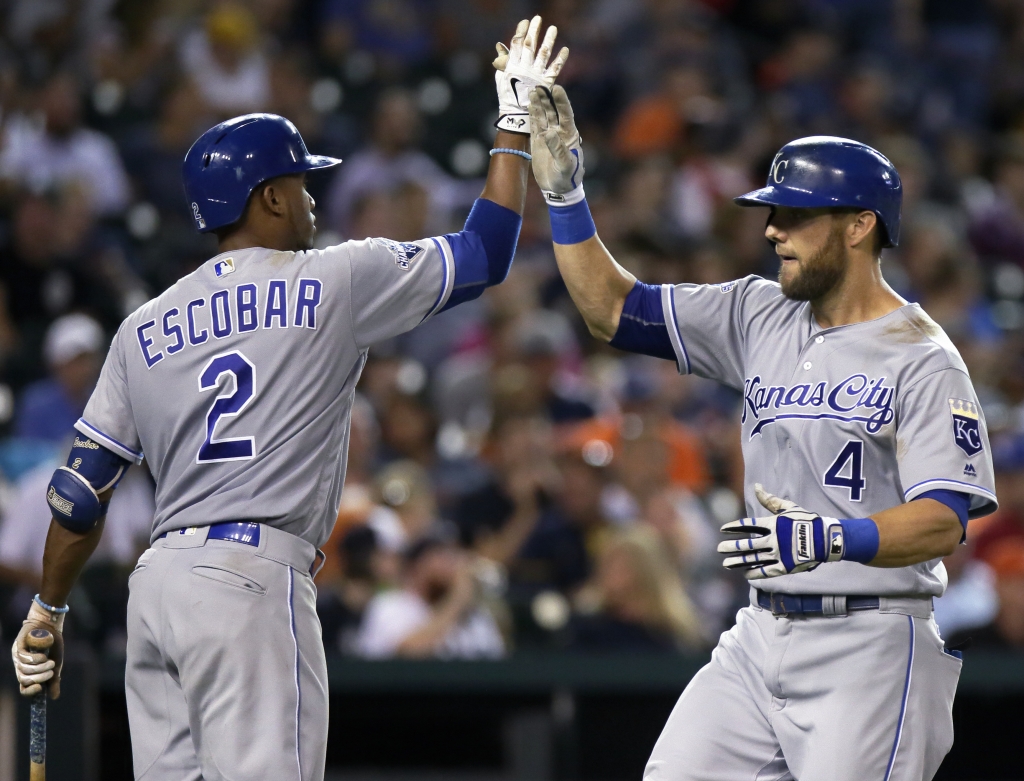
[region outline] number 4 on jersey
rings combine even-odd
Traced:
[[[825,473],[823,483],[826,486],[845,488],[849,490],[849,500],[860,502],[866,482],[863,476],[863,440],[851,440],[845,446]]]
[[[205,440],[197,455],[196,463],[211,463],[252,459],[255,448],[254,437],[247,437],[213,440],[215,429],[220,418],[237,416],[251,403],[255,394],[255,367],[242,353],[235,351],[212,358],[198,378],[200,392],[208,391],[218,387],[221,377],[226,374],[234,379],[234,389],[228,387],[225,392],[217,396],[207,415]]]

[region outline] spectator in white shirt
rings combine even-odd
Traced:
[[[0,179],[37,192],[72,185],[81,186],[86,193],[89,205],[94,214],[103,216],[121,213],[129,203],[130,195],[129,181],[116,146],[110,138],[99,132],[81,126],[81,98],[79,84],[72,74],[64,72],[53,76],[41,91],[38,102],[39,116],[12,115],[5,124],[0,142]]]
[[[369,658],[497,658],[504,655],[505,644],[494,618],[480,603],[477,584],[472,571],[472,563],[467,554],[437,537],[426,537],[413,544],[407,553],[403,588],[376,595],[370,602],[354,645],[357,654]]]

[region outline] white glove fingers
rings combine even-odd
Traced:
[[[29,686],[20,686],[20,695],[27,697],[32,697],[41,692],[43,687],[37,683]]]
[[[536,53],[533,65],[535,70],[539,71],[545,69],[552,52],[557,35],[557,27],[553,25],[547,28],[543,39]]]
[[[723,554],[751,552],[767,552],[773,549],[769,538],[762,537],[758,538],[747,537],[742,539],[732,540],[727,540],[719,543],[717,547],[717,552]]]
[[[512,65],[518,65],[521,59],[523,45],[530,24],[530,20],[521,20],[518,24],[511,42],[509,62]]]
[[[743,518],[723,524],[720,528],[721,532],[727,534],[736,534],[755,535],[762,536],[771,534],[773,530],[770,526],[760,522],[769,519]]]
[[[533,17],[530,21],[522,47],[520,59],[520,64],[528,69],[533,66],[538,41],[541,22],[541,18],[539,15]]]
[[[502,43],[500,42],[495,45],[497,55],[492,64],[495,69],[499,71],[504,71],[509,61],[509,49]]]
[[[558,117],[559,126],[563,132],[568,135],[572,135],[575,131],[575,127],[573,110],[567,94],[564,88],[560,85],[555,85],[551,92],[551,98]]]
[[[52,679],[55,673],[52,669],[39,672],[30,673],[19,670],[16,675],[21,685],[26,686],[35,683],[44,683]]]
[[[796,503],[776,496],[765,490],[761,484],[755,483],[755,494],[759,501],[763,506],[774,514],[789,510],[797,507]]]
[[[531,93],[529,99],[529,111],[531,123],[531,129],[538,135],[548,128],[548,123],[543,104],[544,100],[542,93],[539,89],[534,89]]]
[[[553,86],[555,81],[565,64],[569,55],[569,47],[562,47],[554,59],[546,69],[543,75],[543,80],[549,87]]]

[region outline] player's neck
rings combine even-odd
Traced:
[[[812,313],[821,328],[830,328],[875,320],[888,314],[908,303],[884,281],[879,262],[870,258],[851,258],[847,272],[841,282],[820,298],[811,302]]]
[[[250,248],[262,248],[281,251],[295,251],[299,249],[298,244],[293,235],[280,235],[275,231],[259,231],[244,226],[218,239],[218,254]]]

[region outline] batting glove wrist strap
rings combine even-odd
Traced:
[[[581,183],[572,190],[563,193],[547,190],[542,190],[542,193],[550,208],[558,208],[570,206],[582,202],[585,198],[585,192]]]

